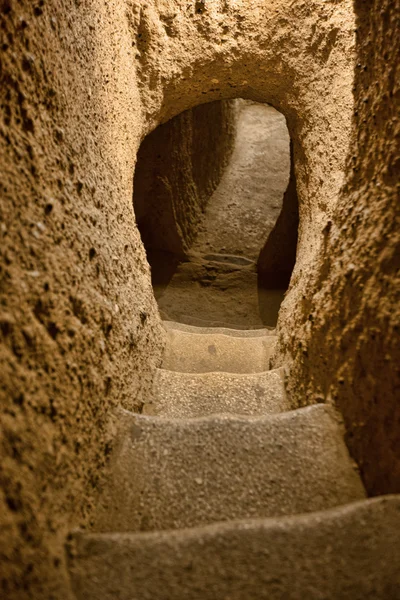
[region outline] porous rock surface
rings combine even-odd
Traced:
[[[301,303],[302,316],[298,310],[291,314],[292,305],[289,298],[280,315],[281,351],[294,358],[290,388],[293,399],[300,405],[326,400],[335,403],[343,413],[348,433],[347,440],[352,454],[359,464],[365,485],[370,494],[395,493],[400,491],[400,405],[399,401],[400,379],[400,270],[399,195],[400,142],[400,120],[398,115],[399,89],[400,39],[398,34],[400,2],[388,0],[366,4],[358,0],[355,4],[357,58],[354,64],[354,106],[351,129],[351,142],[346,161],[345,184],[341,191],[335,212],[324,228],[324,249],[316,276],[310,278]]]
[[[164,336],[151,287],[149,268],[133,215],[132,188],[134,164],[141,141],[155,126],[203,102],[239,97],[270,103],[285,115],[293,144],[300,215],[299,241],[296,267],[280,320],[281,352],[296,357],[293,390],[300,404],[303,390],[311,402],[325,389],[322,377],[332,380],[331,395],[340,402],[351,434],[350,444],[363,469],[365,481],[371,491],[398,487],[396,384],[388,384],[399,363],[394,337],[398,306],[394,276],[398,246],[395,224],[397,187],[394,178],[397,155],[393,94],[398,51],[396,29],[399,1],[355,2],[358,32],[356,47],[354,10],[352,1],[232,1],[151,0],[140,4],[132,0],[95,0],[90,3],[67,0],[5,0],[0,4],[2,121],[0,126],[1,190],[1,418],[2,490],[0,498],[2,595],[11,600],[68,598],[69,591],[62,551],[63,534],[74,525],[88,523],[97,483],[109,450],[110,412],[118,403],[133,410],[143,403],[163,350]],[[324,247],[343,178],[343,169],[350,142],[346,178],[334,233],[320,271],[317,258]],[[320,343],[309,347],[313,319]],[[315,292],[323,281],[323,294]],[[356,106],[353,114],[353,84]]]

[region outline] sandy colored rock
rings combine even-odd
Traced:
[[[227,323],[232,328],[258,329],[263,327],[264,323],[260,316],[258,287],[258,279],[254,262],[247,266],[238,265],[233,262],[237,257],[229,257],[232,262],[223,262],[226,255],[219,256],[213,255],[214,260],[207,260],[204,256],[190,254],[190,261],[181,263],[167,286],[154,286],[158,304],[163,317],[172,320],[199,325],[201,320],[210,323]],[[269,312],[268,325],[275,326],[278,318],[278,308],[274,306]]]
[[[224,326],[207,325],[195,326],[179,322],[169,321],[163,321],[163,326],[167,331],[179,331],[187,333],[206,334],[218,334],[241,338],[249,338],[260,337],[269,335],[273,336],[276,334],[276,330],[272,328],[252,329],[241,329],[231,328]]]
[[[1,496],[1,595],[10,600],[59,600],[70,595],[63,550],[64,535],[73,527],[89,525],[101,475],[111,450],[113,411],[118,404],[136,411],[148,397],[155,369],[159,366],[165,339],[150,281],[149,267],[135,222],[132,205],[134,165],[143,138],[163,122],[204,102],[241,97],[271,104],[284,113],[293,145],[300,218],[297,262],[279,323],[280,354],[276,364],[294,359],[292,394],[300,404],[331,397],[343,410],[348,430],[348,439],[370,493],[399,490],[398,423],[398,248],[398,124],[395,83],[399,49],[397,0],[324,2],[311,1],[193,2],[174,0],[73,2],[69,0],[28,1],[4,0],[0,6],[2,119],[0,127],[1,193],[0,233],[1,271]]]
[[[346,160],[345,181],[332,217],[323,227],[324,242],[314,275],[309,278],[302,302],[295,307],[288,296],[278,322],[285,359],[276,361],[277,365],[285,363],[289,355],[294,361],[290,391],[300,406],[325,399],[336,404],[343,413],[348,433],[347,442],[361,469],[363,479],[370,494],[376,494],[400,492],[400,405],[399,400],[400,378],[400,288],[399,269],[400,265],[399,206],[400,125],[396,87],[400,57],[400,39],[397,32],[400,7],[398,2],[373,2],[367,6],[360,0],[354,4],[356,19],[356,60],[354,64],[354,106],[351,129],[351,141]]]
[[[137,223],[153,273],[153,279],[159,277],[158,271],[164,268],[165,256],[171,253],[182,259],[190,248],[196,235],[204,210],[220,180],[231,154],[235,134],[236,112],[233,101],[207,103],[185,112],[159,127],[146,137],[140,147],[135,171],[133,204]],[[208,157],[211,149],[212,160]]]
[[[119,446],[110,465],[109,477],[104,493],[99,499],[95,527],[97,531],[149,531],[193,527],[219,521],[283,515],[317,511],[364,498],[365,493],[354,464],[350,459],[342,437],[342,430],[333,411],[321,405],[272,416],[248,417],[217,415],[201,419],[168,419],[136,415],[127,412],[121,415]]]
[[[67,545],[71,582],[77,597],[163,597],[227,596],[245,599],[263,594],[273,597],[319,597],[329,589],[329,597],[361,597],[365,594],[380,598],[397,591],[398,535],[399,502],[397,497],[354,503],[365,498],[365,492],[357,470],[344,443],[342,423],[332,407],[318,405],[273,416],[246,416],[217,414],[207,404],[207,391],[219,391],[228,383],[232,391],[212,399],[211,406],[231,410],[238,405],[237,386],[250,413],[259,414],[252,395],[255,375],[235,375],[227,373],[209,373],[197,376],[161,370],[154,383],[152,396],[159,401],[160,411],[156,417],[141,416],[125,411],[119,412],[118,444],[109,466],[108,481],[99,500],[95,534],[73,533]],[[167,350],[174,344],[173,335],[207,339],[217,336],[235,341],[234,352],[240,357],[240,346],[274,336],[253,331],[203,330],[177,323],[167,323]],[[196,403],[193,377],[200,377],[203,396],[196,409],[212,416],[188,419],[181,405]],[[267,394],[263,401],[269,402],[273,397]],[[175,398],[168,396],[168,385]]]
[[[231,373],[252,373],[263,372],[269,369],[270,359],[276,344],[276,336],[264,335],[253,337],[239,337],[235,335],[212,333],[192,333],[170,329],[167,332],[167,341],[162,360],[162,367],[167,370],[189,373],[224,372]]]
[[[278,288],[286,290],[289,285],[296,259],[298,236],[299,210],[294,165],[293,146],[291,143],[290,148],[291,163],[289,183],[284,195],[282,209],[275,224],[258,256],[257,263],[257,269],[259,276],[258,285],[265,290],[269,290]],[[269,303],[260,302],[261,309]]]
[[[326,512],[287,518],[243,521],[232,524],[219,524],[192,530],[135,535],[129,534],[93,534],[77,533],[70,542],[70,565],[73,577],[73,587],[78,600],[85,600],[92,597],[101,600],[113,600],[116,596],[122,600],[142,599],[147,600],[212,600],[216,598],[278,600],[318,600],[322,598],[333,600],[363,600],[369,597],[375,600],[397,599],[400,585],[399,566],[400,562],[398,524],[400,505],[400,498],[392,496],[336,508]]]
[[[219,254],[243,255],[251,260],[256,261],[264,242],[268,237],[276,222],[282,209],[283,197],[288,185],[290,168],[289,137],[284,116],[271,106],[238,100],[237,105],[237,121],[235,141],[232,154],[218,186],[208,202],[198,235],[192,248],[193,252],[205,254],[212,252]]]
[[[197,325],[200,319],[213,323],[229,323],[232,327],[257,328],[263,325],[276,326],[279,308],[293,268],[297,238],[298,214],[295,212],[294,229],[288,222],[293,211],[292,202],[294,177],[292,168],[291,186],[287,193],[291,163],[289,148],[289,136],[284,116],[270,106],[238,99],[234,104],[236,108],[235,134],[233,151],[219,184],[205,206],[205,213],[198,225],[198,234],[193,240],[184,263],[168,255],[158,255],[152,266],[154,289],[162,317]],[[285,229],[278,242],[273,249],[267,244],[263,250],[263,277],[269,257],[276,262],[275,255],[280,255],[284,270],[288,271],[284,285],[278,273],[275,280],[268,276],[269,288],[282,286],[278,303],[271,293],[259,294],[258,286],[260,277],[256,270],[256,262],[265,241],[271,237],[278,218]],[[148,212],[159,220],[159,209],[155,206],[165,206],[164,195],[153,190],[153,202],[149,204]],[[187,206],[175,211],[178,227],[182,212],[192,213],[191,185],[187,185]],[[166,245],[163,226],[153,225],[153,237],[171,251],[171,247]],[[185,154],[179,157],[179,167],[170,159],[170,169],[179,173],[185,165]],[[173,234],[175,230],[170,218],[165,218],[165,225]],[[218,145],[215,154],[216,169],[220,165]],[[143,237],[146,248],[151,246],[151,241]],[[192,138],[190,127],[186,132],[188,140]],[[183,192],[179,189],[175,193],[179,198]],[[169,136],[174,140],[174,128]],[[176,126],[175,118],[169,124]],[[291,255],[292,262],[285,257]],[[164,149],[161,143],[159,153]],[[173,211],[169,212],[173,221]]]
[[[172,418],[194,418],[217,413],[242,414],[254,415],[270,414],[290,410],[290,404],[285,391],[283,369],[254,374],[211,373],[197,374],[179,373],[162,369],[158,369],[155,376],[150,401],[144,405],[143,414]]]

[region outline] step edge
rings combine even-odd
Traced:
[[[152,415],[145,415],[133,412],[123,408],[118,408],[118,414],[121,419],[125,417],[139,421],[148,422],[152,422],[158,425],[168,424],[180,426],[201,423],[205,423],[217,420],[221,420],[227,423],[236,423],[240,422],[247,423],[264,421],[270,423],[296,419],[296,417],[302,417],[310,413],[319,412],[325,415],[335,424],[342,435],[344,435],[343,420],[340,414],[332,405],[326,404],[314,404],[308,406],[297,408],[279,413],[256,415],[246,415],[230,413],[211,414],[198,417],[179,418],[175,418]]]
[[[122,542],[132,540],[161,542],[172,539],[186,538],[187,541],[197,538],[200,532],[210,536],[223,534],[240,529],[244,531],[263,529],[277,532],[284,527],[294,528],[299,527],[307,527],[312,528],[319,527],[322,522],[336,521],[360,512],[369,512],[373,514],[375,510],[385,505],[389,506],[398,511],[400,521],[400,494],[389,494],[380,496],[355,500],[351,502],[315,512],[269,517],[238,519],[227,521],[220,521],[198,526],[176,529],[166,529],[147,532],[88,532],[79,528],[71,530],[67,539],[79,541],[83,539],[88,541],[97,539],[108,540],[112,542]],[[400,528],[398,531],[400,540]]]
[[[224,335],[227,337],[236,337],[245,339],[249,339],[263,337],[275,337],[275,328],[271,329],[267,328],[267,327],[259,329],[234,329],[223,327],[203,327],[190,325],[174,321],[169,321],[163,320],[162,323],[166,331],[179,331],[180,333],[184,333],[196,335]],[[215,333],[208,330],[215,329]]]
[[[155,369],[156,376],[161,373],[165,373],[171,374],[171,377],[193,377],[201,379],[202,378],[212,376],[228,376],[234,379],[255,379],[264,376],[270,377],[272,375],[279,375],[284,381],[285,373],[285,367],[279,367],[274,369],[250,373],[239,373],[224,371],[190,372],[175,371],[161,367]]]

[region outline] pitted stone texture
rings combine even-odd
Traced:
[[[167,341],[163,358],[162,367],[167,370],[191,373],[220,372],[237,373],[254,373],[269,370],[270,365],[269,361],[275,346],[276,336],[260,336],[248,338],[222,334],[208,333],[192,333],[176,330],[168,330],[167,335]]]
[[[356,503],[323,512],[298,516],[220,524],[189,530],[148,534],[75,534],[70,549],[70,564],[74,591],[78,600],[155,600],[256,600],[387,600],[400,598],[400,496],[390,496]]]
[[[288,411],[291,407],[286,395],[284,381],[284,370],[280,369],[254,374],[238,374],[216,373],[195,374],[181,373],[158,369],[153,384],[152,402],[144,406],[143,414],[172,418],[192,418],[219,413],[225,413],[243,415],[255,415],[270,414]]]
[[[1,404],[4,408],[7,490],[0,512],[2,530],[6,538],[8,576],[2,595],[49,600],[63,570],[58,566],[60,531],[88,512],[93,503],[88,482],[96,480],[101,471],[108,439],[103,435],[110,413],[119,402],[131,409],[140,392],[147,394],[163,343],[146,260],[132,215],[132,179],[137,149],[144,136],[159,123],[195,105],[236,95],[274,104],[286,115],[294,144],[301,214],[297,277],[307,281],[326,217],[325,207],[333,206],[343,182],[340,175],[348,150],[353,104],[352,88],[355,60],[351,55],[354,36],[353,2],[258,0],[250,2],[205,1],[205,10],[197,10],[201,3],[176,0],[70,2],[21,0],[1,2],[2,27],[7,44],[2,44],[2,105],[6,114],[0,138],[3,171],[1,252],[5,266],[5,330],[13,328],[4,340],[2,373],[6,385]],[[297,314],[304,310],[302,281],[290,292]],[[293,318],[288,329],[296,332],[299,321]],[[371,152],[373,159],[386,153]],[[372,12],[379,17],[381,5]],[[45,224],[45,233],[35,226]],[[57,596],[67,598],[63,590]]]
[[[260,417],[233,417],[222,415],[195,420],[176,420],[139,416],[126,412],[122,414],[121,446],[110,466],[109,484],[99,502],[99,517],[95,528],[101,531],[148,531],[192,527],[213,522],[252,517],[266,517],[315,511],[363,498],[364,492],[359,476],[343,442],[342,429],[333,410],[323,404],[279,415]]]

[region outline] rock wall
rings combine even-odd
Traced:
[[[291,348],[295,358],[291,391],[300,404],[327,400],[337,404],[345,417],[348,444],[360,467],[368,491],[372,494],[400,492],[400,274],[399,182],[400,154],[399,86],[400,42],[398,33],[400,17],[400,2],[390,0],[365,2],[356,0],[357,57],[354,70],[354,89],[355,105],[352,122],[352,139],[346,167],[346,181],[333,217],[325,226],[325,250],[317,284],[309,287],[304,305],[304,324]]]
[[[155,251],[169,252],[183,259],[194,241],[199,222],[208,200],[219,182],[232,150],[235,130],[235,109],[231,101],[209,103],[186,111],[159,127],[145,138],[139,150],[134,181],[134,196],[133,201],[138,227],[151,264],[151,254]]]
[[[160,124],[193,106],[212,101],[240,97],[273,105],[285,115],[293,142],[300,215],[299,240],[296,267],[282,313],[282,347],[293,347],[293,323],[300,323],[302,299],[322,243],[322,232],[337,200],[348,146],[353,100],[352,95],[354,26],[352,0],[313,1],[245,0],[149,0],[143,4],[133,0],[0,0],[1,36],[0,95],[3,112],[0,128],[1,194],[1,412],[1,595],[11,600],[69,598],[63,555],[64,534],[74,526],[90,525],[90,514],[102,469],[110,450],[113,410],[118,404],[137,411],[143,402],[163,347],[163,333],[152,291],[149,267],[135,222],[132,204],[134,163],[142,139]]]
[[[72,526],[88,524],[98,480],[110,450],[110,417],[116,405],[138,410],[162,351],[163,335],[152,291],[148,266],[134,219],[132,205],[133,169],[145,122],[136,76],[132,66],[132,40],[124,4],[116,1],[111,12],[106,2],[2,0],[0,4],[1,56],[0,92],[2,111],[0,130],[1,260],[0,284],[1,392],[0,597],[10,599],[63,599],[69,597],[63,550],[64,535]]]

